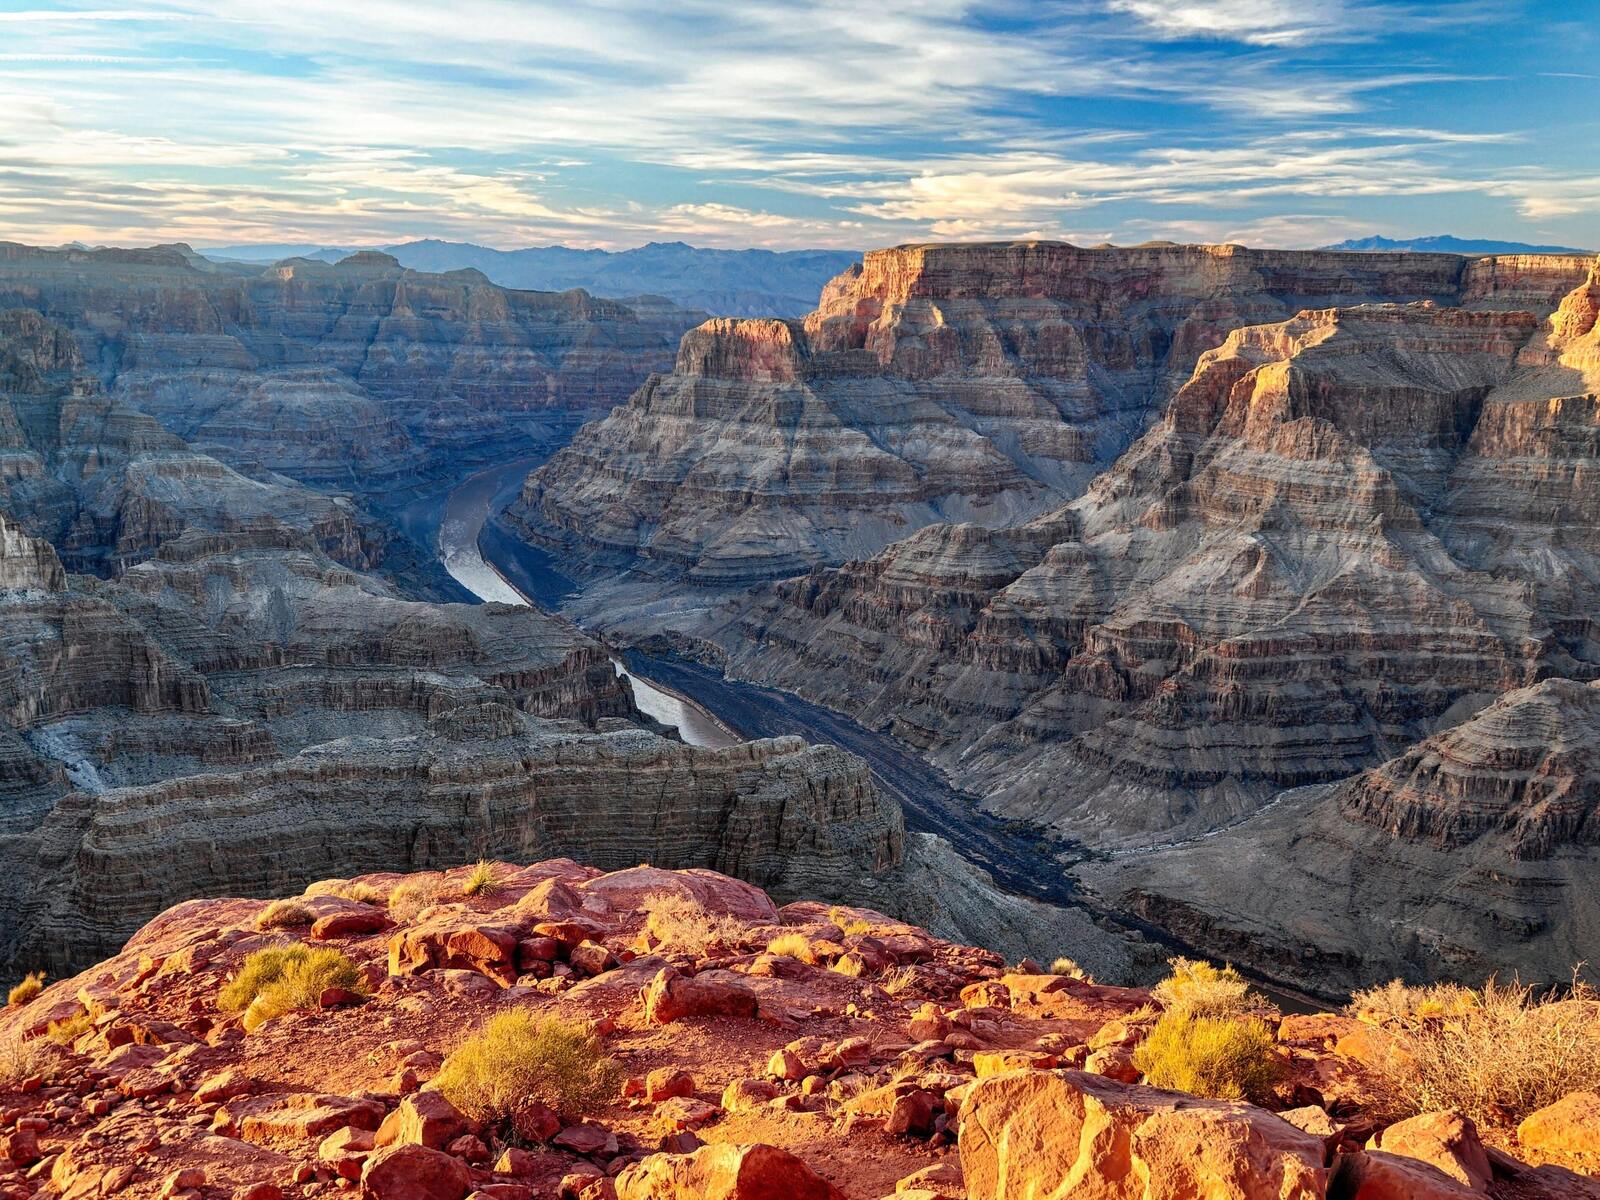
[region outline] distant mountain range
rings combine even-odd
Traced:
[[[1388,251],[1465,254],[1568,253],[1589,253],[1585,249],[1550,245],[1538,245],[1509,241],[1482,239],[1463,239],[1448,235],[1435,235],[1406,239],[1392,239],[1376,236],[1348,240],[1319,248],[1324,250],[1369,252]]]
[[[595,295],[618,298],[648,294],[662,296],[682,306],[728,316],[800,316],[815,308],[823,284],[860,258],[859,252],[827,250],[770,251],[763,249],[724,250],[693,247],[680,242],[654,243],[621,252],[555,246],[500,250],[473,244],[431,239],[376,247],[394,256],[407,268],[438,272],[474,267],[500,286],[557,291],[580,287]],[[255,244],[204,248],[200,252],[214,259],[270,262],[297,256],[336,262],[359,248],[285,244]]]

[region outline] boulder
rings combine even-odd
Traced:
[[[694,976],[685,976],[670,966],[659,969],[645,991],[645,1013],[647,1021],[662,1024],[693,1017],[756,1017],[759,1006],[757,995],[748,983],[734,973],[723,970],[709,970]]]
[[[720,1144],[703,1147],[688,1155],[655,1154],[624,1170],[616,1179],[617,1200],[847,1200],[841,1191],[816,1174],[799,1157],[769,1145]]]
[[[390,975],[413,974],[433,969],[448,968],[476,971],[510,986],[517,977],[516,954],[519,938],[518,928],[480,921],[470,911],[448,908],[433,913],[419,924],[396,932],[388,942]]]
[[[1086,1072],[1029,1070],[987,1077],[971,1085],[962,1102],[959,1147],[969,1200],[1033,1200],[1070,1194],[1076,1198],[1138,1196],[1140,1200],[1182,1200],[1199,1195],[1215,1200],[1323,1200],[1328,1182],[1323,1141],[1256,1107],[1123,1084]],[[1144,1191],[1127,1192],[1124,1179],[1131,1174],[1144,1182]]]
[[[327,940],[368,935],[381,932],[393,926],[394,922],[382,910],[370,907],[365,909],[354,908],[333,912],[314,921],[310,929],[310,935],[313,940]]]
[[[1458,1111],[1448,1110],[1423,1114],[1388,1127],[1376,1140],[1376,1149],[1424,1161],[1466,1186],[1485,1193],[1492,1179],[1492,1172],[1489,1160],[1474,1123]]]
[[[1519,1143],[1526,1148],[1546,1153],[1600,1155],[1600,1095],[1593,1092],[1575,1092],[1554,1103],[1531,1114],[1519,1124],[1517,1134]]]
[[[417,1144],[440,1150],[460,1135],[473,1131],[473,1126],[441,1092],[430,1090],[422,1090],[409,1095],[383,1121],[373,1141],[380,1147],[409,1144]]]
[[[464,1162],[439,1150],[413,1143],[380,1149],[368,1159],[361,1173],[362,1194],[367,1200],[463,1200],[471,1185],[470,1171]]]
[[[1481,1195],[1447,1175],[1436,1167],[1420,1160],[1379,1151],[1352,1154],[1340,1160],[1337,1191],[1340,1195],[1352,1200],[1470,1200]]]

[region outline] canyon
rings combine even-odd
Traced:
[[[1576,810],[1522,838],[1480,837],[1439,791],[1406,790],[1406,808],[1307,798],[1415,753],[1452,729],[1492,734],[1472,718],[1507,693],[1547,680],[1583,685],[1600,675],[1594,635],[1597,261],[1585,256],[1346,255],[1167,246],[1100,251],[1032,244],[910,247],[875,252],[824,290],[820,308],[801,322],[711,322],[685,337],[676,365],[534,472],[501,527],[552,553],[583,586],[563,607],[614,639],[693,656],[733,677],[794,692],[896,737],[1004,817],[1035,823],[1061,839],[1059,859],[1109,910],[1137,912],[1183,940],[1313,990],[1503,968],[1554,982],[1584,955],[1582,879],[1593,877],[1593,765],[1582,755],[1545,761]],[[1515,792],[1526,768],[1507,747],[1484,791]],[[1269,861],[1270,890],[1225,863]]]

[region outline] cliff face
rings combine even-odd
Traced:
[[[360,253],[336,265],[298,259],[267,268],[213,265],[179,245],[128,251],[46,250],[0,242],[0,308],[32,308],[70,328],[92,370],[118,399],[157,418],[164,427],[248,471],[276,471],[317,486],[341,487],[380,498],[434,476],[537,449],[626,397],[652,371],[668,367],[678,336],[701,316],[652,301],[636,309],[578,291],[551,293],[508,291],[471,270],[434,274],[405,270],[387,254]]]
[[[1479,260],[1443,256],[1345,255],[1201,245],[1084,251],[1062,244],[915,246],[873,252],[826,287],[817,310],[801,321],[712,321],[685,336],[674,373],[652,381],[531,476],[510,519],[521,533],[601,572],[642,555],[661,573],[713,588],[776,578],[816,565],[862,558],[919,527],[944,519],[1004,526],[1073,498],[1134,439],[1204,353],[1238,327],[1284,319],[1303,309],[1375,301],[1416,301],[1547,312],[1581,275],[1582,260],[1549,255]]]

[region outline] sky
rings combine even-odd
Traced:
[[[1050,0],[986,3],[934,0],[709,3],[704,0],[131,0],[0,0],[0,240],[135,245],[182,239],[198,246],[256,242],[375,245],[431,236],[509,248],[553,243],[620,248],[655,240],[721,246],[864,248],[910,241],[1042,237],[1088,244],[1162,239],[1311,247],[1352,236],[1441,233],[1600,248],[1600,0]]]

